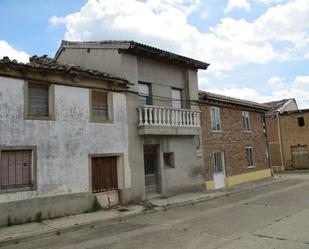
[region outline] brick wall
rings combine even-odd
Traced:
[[[213,176],[213,163],[212,152],[217,150],[224,151],[226,176],[231,176],[269,168],[268,164],[268,160],[266,156],[266,138],[263,132],[263,121],[262,114],[250,111],[250,126],[251,132],[245,132],[243,127],[242,114],[243,110],[235,107],[219,106],[220,110],[221,124],[221,132],[211,132],[211,125],[209,107],[214,105],[203,105],[201,108],[202,113],[201,118],[202,118],[203,140],[204,156],[206,172],[206,180],[212,180]],[[247,169],[247,161],[245,150],[246,147],[253,147],[253,157],[255,169]]]

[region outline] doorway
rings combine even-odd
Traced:
[[[159,149],[159,145],[144,145],[144,160],[145,180],[146,194],[157,194],[158,192],[158,165]]]
[[[225,187],[225,176],[224,157],[224,153],[220,151],[218,151],[213,153],[213,178],[215,186],[215,189],[221,188]]]

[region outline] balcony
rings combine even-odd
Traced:
[[[138,131],[139,135],[198,135],[200,128],[200,111],[195,111],[188,109],[180,109],[161,107],[155,106],[145,105],[137,109],[139,113]]]

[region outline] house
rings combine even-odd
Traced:
[[[201,91],[199,95],[202,121],[204,159],[206,171],[206,185],[208,190],[216,189],[266,177],[271,176],[267,150],[267,142],[266,131],[264,121],[264,113],[270,109],[267,106],[253,102]]]
[[[130,167],[128,174],[130,181],[128,188],[122,193],[121,199],[125,202],[134,202],[159,195],[168,195],[183,191],[190,191],[205,188],[204,181],[205,177],[204,164],[201,145],[200,110],[198,103],[198,80],[197,73],[198,69],[207,69],[209,64],[189,58],[133,41],[103,41],[83,42],[63,41],[55,56],[56,61],[73,64],[112,74],[125,79],[134,84],[129,86],[126,102],[126,108],[128,128],[128,159]]]
[[[283,99],[285,100],[267,103],[266,104],[273,108],[267,113],[266,120],[268,131],[271,160],[273,169],[277,171],[297,169],[309,169],[309,164],[308,148],[309,142],[309,130],[308,126],[309,118],[309,109],[298,109],[295,99]]]
[[[8,225],[84,212],[92,209],[96,193],[108,190],[110,194],[117,190],[121,192],[130,182],[127,176],[129,168],[128,161],[128,143],[126,101],[125,92],[129,85],[128,81],[108,74],[71,65],[61,64],[49,58],[33,56],[27,64],[19,63],[6,57],[0,60],[0,211],[0,225]],[[117,199],[108,198],[111,202],[116,203]]]

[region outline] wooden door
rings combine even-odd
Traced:
[[[92,160],[92,192],[95,193],[103,192],[113,190],[117,190],[118,188],[117,177],[117,157],[111,156],[113,157],[93,157]]]
[[[302,169],[309,168],[309,158],[307,145],[303,145],[305,146],[293,146],[291,147],[292,159],[293,167],[296,168]]]

